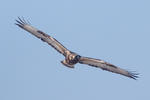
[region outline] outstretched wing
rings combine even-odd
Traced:
[[[84,64],[85,64],[99,68],[101,68],[101,69],[109,71],[115,73],[119,74],[132,78],[136,80],[136,78],[138,78],[137,74],[138,75],[137,73],[133,73],[126,70],[120,68],[116,66],[111,64],[99,59],[95,59],[86,57],[81,57],[79,61],[79,63]]]
[[[38,38],[45,42],[46,42],[54,48],[60,53],[64,55],[65,56],[66,56],[65,52],[70,50],[67,49],[60,43],[54,38],[43,32],[33,27],[29,24],[23,19],[20,19],[18,16],[18,20],[15,21],[18,23],[14,23],[17,25],[21,28],[27,31]]]

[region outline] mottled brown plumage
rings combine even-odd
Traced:
[[[85,64],[99,68],[103,69],[104,70],[119,74],[135,79],[138,78],[138,74],[129,72],[129,71],[122,69],[116,66],[99,59],[97,59],[86,57],[81,56],[73,52],[72,52],[66,48],[59,42],[54,38],[43,32],[33,27],[23,19],[19,18],[17,18],[19,19],[15,21],[18,23],[14,23],[18,26],[23,29],[27,31],[38,38],[47,43],[50,45],[60,53],[64,55],[65,57],[66,58],[62,61],[60,62],[64,65],[70,68],[74,68],[74,66],[76,63]]]

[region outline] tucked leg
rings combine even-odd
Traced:
[[[74,68],[74,65],[71,65],[66,62],[66,60],[64,60],[60,62],[67,67],[72,68]]]

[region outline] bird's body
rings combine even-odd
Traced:
[[[70,68],[74,68],[74,65],[79,62],[81,56],[76,54],[77,53],[73,53],[69,51],[66,51],[66,55],[65,60],[61,61],[62,64]]]
[[[17,25],[23,29],[27,31],[38,38],[45,42],[46,42],[50,45],[60,53],[65,56],[65,59],[62,61],[60,62],[64,65],[70,68],[74,68],[74,65],[78,63],[82,64],[86,64],[92,66],[115,73],[123,75],[134,79],[138,78],[138,74],[129,72],[129,71],[122,69],[116,66],[99,59],[97,59],[86,57],[81,56],[76,53],[73,52],[64,47],[63,45],[54,38],[43,32],[35,28],[30,25],[23,19],[18,18],[20,19],[15,21],[17,21],[16,25]]]

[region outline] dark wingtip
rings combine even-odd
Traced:
[[[136,80],[139,78],[139,73],[129,72],[128,70],[129,76],[127,76],[133,79]]]
[[[14,24],[22,28],[23,28],[24,25],[29,25],[27,24],[31,25],[30,24],[28,21],[26,22],[23,16],[21,19],[20,17],[17,18],[19,19],[14,21],[18,22]]]
[[[23,26],[21,24],[16,23],[14,24],[20,27],[23,28]]]

